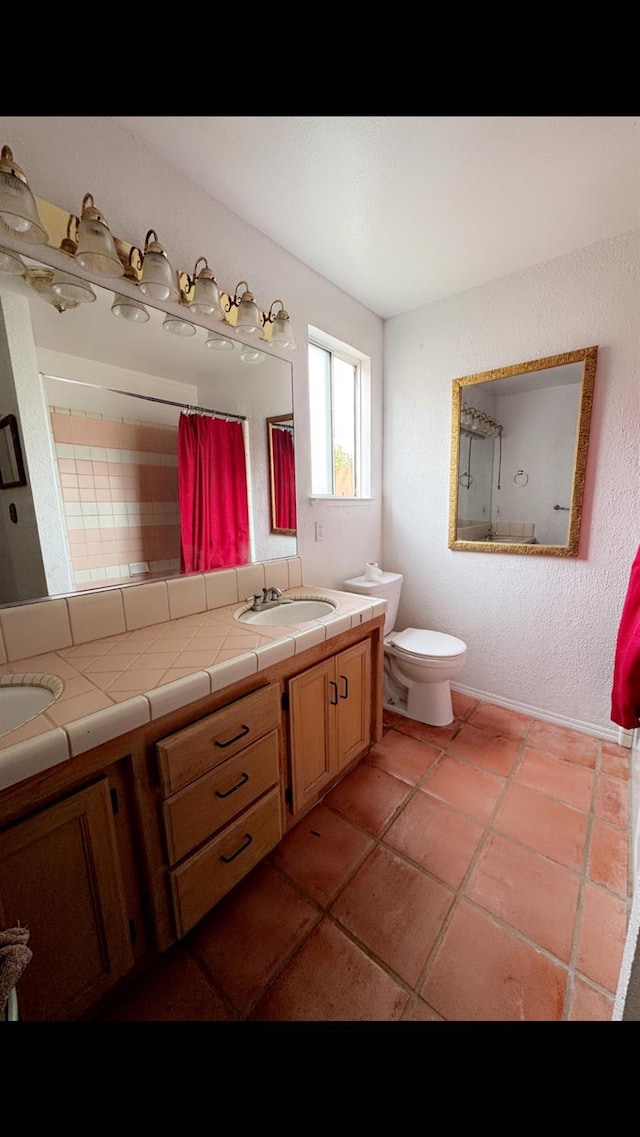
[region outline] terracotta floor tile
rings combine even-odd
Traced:
[[[175,950],[160,957],[136,984],[130,992],[125,991],[121,998],[112,1004],[102,1017],[102,1021],[112,1021],[179,1022],[230,1021],[235,1017],[215,990],[196,962],[190,956],[181,944]]]
[[[526,747],[520,764],[514,774],[514,781],[552,797],[585,812],[590,809],[595,778],[594,772],[579,764]]]
[[[383,730],[385,731],[393,727],[398,720],[401,717],[385,708],[383,708]]]
[[[424,1001],[414,996],[409,1003],[402,1017],[402,1022],[440,1022],[444,1021],[441,1017],[434,1012]]]
[[[493,822],[494,829],[501,833],[518,841],[562,864],[577,871],[581,870],[583,864],[588,818],[586,814],[567,806],[560,802],[513,782],[509,788]]]
[[[568,1021],[612,1021],[614,999],[605,995],[588,984],[580,978],[576,977],[574,984],[569,1006]]]
[[[404,716],[399,716],[394,728],[397,730],[435,746],[440,750],[444,749],[460,729],[461,721],[457,719],[447,726],[439,727],[421,723]]]
[[[477,727],[472,723],[466,723],[447,747],[447,753],[452,756],[462,758],[488,769],[505,778],[510,774],[515,764],[522,744],[520,740],[507,737]]]
[[[438,799],[420,791],[410,799],[384,835],[384,842],[456,890],[460,886],[485,830],[480,823],[464,814],[453,809]]]
[[[331,913],[337,921],[398,976],[413,986],[418,979],[453,901],[454,892],[398,857],[391,851],[378,846],[368,857],[332,907]]]
[[[373,746],[366,757],[366,761],[414,786],[438,758],[440,751],[435,747],[391,728],[383,737],[381,741]]]
[[[598,740],[591,736],[562,726],[541,721],[535,721],[527,738],[527,743],[532,748],[552,753],[593,769],[596,765],[598,750]]]
[[[274,868],[263,862],[214,908],[212,912],[188,937],[188,947],[206,968],[220,988],[243,1014],[320,919],[320,912],[302,897],[297,888],[281,878]]]
[[[453,713],[457,719],[462,720],[468,719],[473,710],[478,706],[478,700],[474,697],[468,695],[464,693],[452,690],[451,693]]]
[[[595,808],[596,815],[602,819],[620,827],[626,827],[629,819],[629,800],[630,792],[629,783],[616,777],[605,774],[601,774],[596,791]]]
[[[583,975],[615,995],[624,947],[627,925],[627,905],[623,900],[591,883],[587,883],[580,922],[576,966]]]
[[[588,864],[588,876],[595,883],[599,884],[626,899],[628,883],[628,837],[627,832],[596,817],[593,823]]]
[[[575,917],[579,898],[580,878],[565,868],[496,834],[492,834],[481,852],[464,890],[464,895],[547,950],[565,963],[569,963],[571,957]]]
[[[561,1021],[568,972],[563,967],[482,912],[463,900],[454,914],[420,992],[423,999],[448,1021]]]
[[[601,772],[613,776],[621,778],[628,781],[630,777],[631,759],[631,750],[625,747],[612,743],[603,741],[602,746]]]
[[[361,1021],[392,1022],[400,1019],[408,1001],[408,993],[345,935],[327,916],[283,971],[267,994],[255,1007],[250,1017],[252,1021],[314,1021],[318,1022]]]
[[[270,855],[269,861],[290,877],[319,904],[326,907],[373,846],[373,840],[340,815],[320,804],[308,814],[283,838]]]
[[[505,737],[523,741],[532,725],[533,720],[525,714],[506,708],[488,703],[479,703],[473,713],[469,716],[469,720],[473,725]]]
[[[324,803],[376,836],[380,834],[395,812],[411,791],[406,783],[366,763],[361,763],[348,775],[323,799]]]
[[[458,759],[446,756],[439,761],[435,769],[427,774],[422,784],[421,789],[483,822],[488,821],[506,784],[503,779],[490,772],[478,769]]]

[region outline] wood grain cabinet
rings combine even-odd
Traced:
[[[100,998],[134,965],[132,934],[114,824],[114,798],[106,775],[0,832],[0,926],[4,929],[22,925],[30,930],[29,946],[33,954],[17,985],[20,1018],[29,1021],[55,1021],[75,1019]]]
[[[281,800],[280,691],[275,683],[250,694],[156,743],[159,775],[163,793],[162,810],[176,931],[180,939],[278,843],[283,833]]]
[[[289,730],[292,806],[294,815],[314,801],[345,767],[368,749],[371,741],[371,641],[366,639],[288,680]]]

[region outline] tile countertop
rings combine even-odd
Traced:
[[[276,626],[242,624],[234,617],[248,606],[236,603],[35,656],[0,664],[0,676],[41,673],[58,677],[64,685],[61,695],[45,710],[20,727],[0,735],[0,790],[12,785],[193,702],[386,612],[386,601],[323,588],[299,586],[285,591],[287,598],[330,599],[337,605],[334,613],[315,620]]]

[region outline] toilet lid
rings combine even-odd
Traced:
[[[387,637],[387,642],[403,651],[420,656],[436,658],[456,656],[466,652],[466,644],[458,638],[448,634],[422,629],[408,628],[399,633],[393,632]]]

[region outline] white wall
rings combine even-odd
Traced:
[[[485,693],[504,703],[617,739],[617,730],[610,721],[610,695],[616,635],[631,564],[640,540],[640,511],[638,425],[640,421],[640,282],[640,231],[568,255],[392,319],[385,324],[384,481],[384,569],[401,571],[405,577],[397,626],[422,626],[450,632],[468,643],[468,656],[459,686]],[[447,548],[452,379],[459,377],[598,344],[598,354],[579,558],[539,557],[452,551]]]
[[[282,298],[291,316],[298,349],[291,355],[281,353],[293,363],[294,411],[296,426],[296,480],[298,492],[298,553],[302,559],[305,583],[335,587],[370,560],[381,558],[382,370],[383,321],[202,191],[118,126],[104,117],[0,117],[0,142],[10,146],[35,195],[78,215],[84,194],[90,191],[115,235],[130,244],[142,246],[148,230],[153,227],[177,271],[191,272],[198,257],[206,256],[222,290],[233,293],[239,280],[247,281],[261,309],[267,308],[276,297]],[[310,503],[311,481],[308,430],[307,359],[307,328],[310,323],[371,356],[373,501],[355,506],[342,503]],[[323,521],[324,541],[315,542],[315,520]]]

